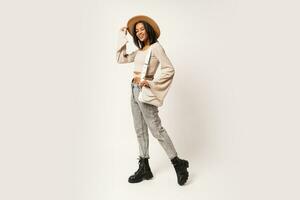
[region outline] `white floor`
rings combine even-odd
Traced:
[[[245,141],[241,140],[245,144],[234,143],[230,143],[230,148],[225,149],[224,144],[209,152],[207,148],[202,148],[202,152],[198,152],[199,148],[187,147],[182,147],[183,143],[175,142],[182,156],[189,160],[190,164],[189,170],[190,174],[188,182],[183,186],[179,186],[176,181],[176,177],[174,169],[158,143],[152,138],[150,143],[151,157],[149,160],[154,176],[152,180],[131,184],[127,182],[128,176],[132,174],[138,167],[137,162],[138,161],[134,155],[135,148],[128,148],[128,143],[118,143],[113,155],[106,157],[108,162],[103,162],[105,166],[101,171],[99,177],[94,180],[98,184],[92,186],[92,191],[87,192],[95,196],[86,196],[87,199],[141,199],[150,200],[155,199],[159,200],[166,199],[188,199],[195,200],[199,199],[214,200],[224,199],[229,200],[276,199],[280,200],[287,196],[291,199],[298,199],[296,194],[297,184],[296,177],[299,177],[299,173],[295,173],[299,164],[294,160],[295,166],[285,164],[291,159],[283,157],[283,154],[288,153],[272,147],[271,142],[269,146],[272,150],[256,145],[249,144]],[[122,148],[127,148],[123,156],[117,156],[122,153]],[[251,136],[247,139],[251,140]],[[193,152],[194,149],[197,153]]]

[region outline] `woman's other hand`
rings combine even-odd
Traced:
[[[139,85],[142,89],[143,86],[145,86],[149,88],[150,87],[148,81],[146,80],[144,80],[140,82]]]

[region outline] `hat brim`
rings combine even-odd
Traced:
[[[128,32],[133,36],[134,32],[134,30],[135,26],[134,28],[135,23],[140,21],[144,21],[151,25],[151,26],[155,32],[157,37],[157,39],[160,35],[160,30],[158,25],[154,20],[147,16],[143,15],[138,15],[136,16],[135,16],[129,19],[127,23]]]

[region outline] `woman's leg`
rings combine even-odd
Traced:
[[[139,151],[140,157],[145,158],[149,158],[149,141],[148,128],[141,111],[137,101],[138,95],[137,97],[139,88],[138,88],[132,84],[131,90],[132,88],[131,103],[131,109],[134,123],[134,127],[137,135],[137,138],[139,146]]]
[[[163,126],[162,127],[160,116],[159,118],[158,112],[159,112],[157,107],[153,105],[148,104],[138,101],[138,104],[146,123],[148,126],[152,134],[159,142],[167,154],[170,159],[176,158],[177,154],[177,153],[173,144],[167,132]]]
[[[134,123],[135,130],[136,132],[139,145],[139,151],[140,155],[139,162],[139,167],[137,171],[132,175],[128,178],[128,182],[131,183],[137,183],[142,181],[152,179],[153,175],[150,168],[148,160],[149,159],[149,155],[148,151],[149,147],[149,143],[148,128],[141,111],[137,102],[138,94],[138,89],[139,89],[136,85],[132,84],[131,87],[132,91],[131,100],[131,106]]]
[[[184,185],[188,178],[189,174],[187,170],[189,166],[189,161],[178,158],[177,153],[171,140],[166,130],[162,127],[160,118],[158,114],[158,109],[156,106],[144,103],[139,101],[138,96],[141,89],[135,86],[133,90],[132,108],[137,111],[134,112],[139,114],[139,118],[141,118],[145,121],[142,122],[147,124],[150,130],[153,135],[159,142],[167,154],[173,165],[175,169],[177,177],[177,181],[179,185]],[[143,168],[141,164],[138,172],[139,172],[129,178],[129,182],[137,182],[153,177],[152,173],[149,166],[149,170],[142,170]]]
[[[158,108],[155,106],[148,104],[140,102],[138,102],[145,120],[150,130],[154,137],[158,139],[159,142],[166,152],[172,163],[175,169],[177,177],[177,181],[179,185],[184,185],[188,179],[189,173],[187,169],[189,166],[189,161],[178,158],[177,153],[171,140],[168,135],[166,130],[162,127],[160,118],[158,114]]]

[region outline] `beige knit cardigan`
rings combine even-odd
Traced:
[[[149,103],[154,105],[161,106],[173,80],[174,75],[175,71],[173,66],[160,43],[158,42],[151,45],[152,53],[150,58],[149,65],[147,71],[146,76],[154,77],[154,79],[148,81],[150,89],[153,94],[149,95]],[[116,56],[118,64],[129,63],[134,62],[134,72],[142,72],[142,67],[145,61],[145,57],[148,51],[143,51],[138,49],[130,53],[126,53],[126,45],[128,42],[124,31],[120,31],[118,40]],[[160,64],[160,72],[159,76],[154,76],[159,66]]]

